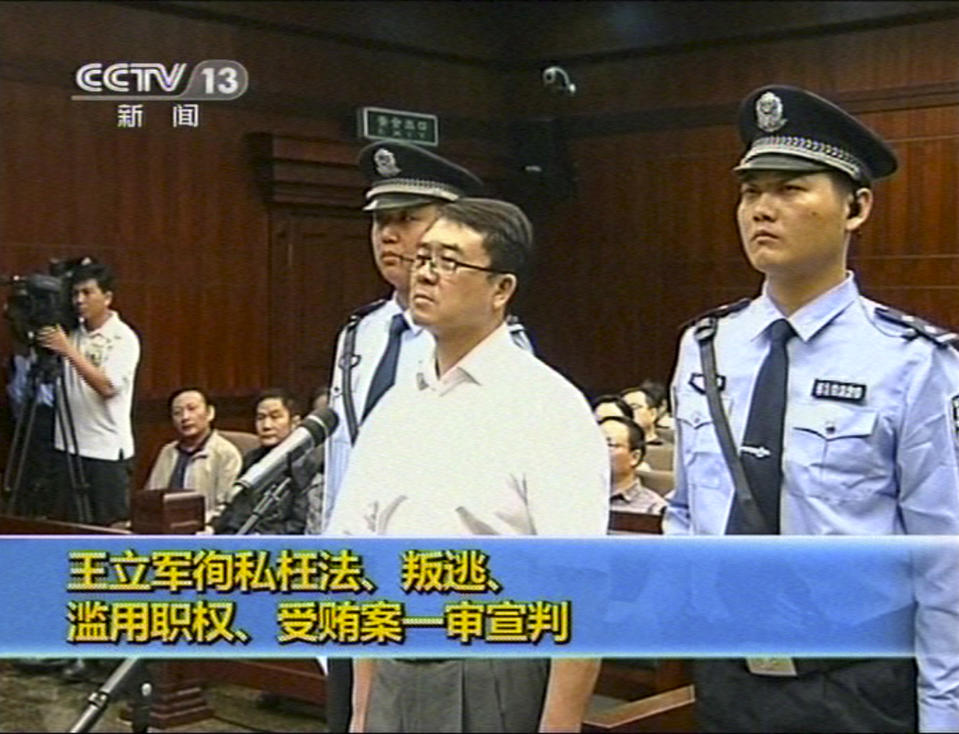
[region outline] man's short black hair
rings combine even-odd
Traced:
[[[623,415],[631,420],[635,419],[631,406],[622,399],[619,395],[611,394],[604,394],[595,398],[590,402],[590,406],[594,409],[600,405],[606,403],[613,403],[620,411]]]
[[[493,199],[465,197],[445,205],[440,210],[439,217],[472,229],[483,236],[483,246],[490,258],[490,268],[514,274],[519,282],[526,281],[533,249],[533,228],[529,220],[520,208],[509,202]]]
[[[296,399],[286,389],[279,387],[273,387],[262,390],[257,396],[254,403],[254,412],[258,408],[261,402],[268,399],[279,399],[291,416],[296,416],[301,415],[299,405]]]
[[[640,385],[632,387],[628,387],[620,391],[620,396],[624,397],[630,393],[637,392],[642,392],[647,398],[648,406],[657,410],[663,407],[667,400],[668,392],[664,384],[660,382],[650,379],[646,379]]]
[[[642,430],[636,422],[628,418],[617,416],[608,416],[599,421],[600,426],[608,422],[617,422],[627,427],[628,435],[629,447],[631,451],[640,451],[640,463],[645,458],[646,446],[645,438]]]
[[[201,395],[205,403],[208,407],[212,407],[213,404],[207,391],[202,388],[194,386],[188,386],[184,387],[178,388],[169,395],[167,402],[168,409],[172,409],[173,401],[180,395],[186,392],[196,392]]]
[[[115,275],[112,269],[108,265],[101,263],[93,262],[78,266],[72,273],[71,282],[74,286],[87,281],[92,280],[96,281],[101,291],[106,292],[112,292],[114,288]]]

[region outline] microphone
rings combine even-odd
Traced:
[[[339,422],[338,415],[328,408],[321,408],[307,416],[294,431],[236,480],[233,486],[243,490],[257,491],[269,486],[282,477],[293,461],[322,443],[334,432]]]

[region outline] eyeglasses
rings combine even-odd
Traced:
[[[412,267],[416,270],[429,264],[431,271],[447,276],[454,275],[459,268],[463,268],[497,274],[507,274],[511,272],[476,265],[464,262],[438,252],[430,253],[417,253],[412,260]]]

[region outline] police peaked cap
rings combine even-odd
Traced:
[[[364,147],[359,153],[358,164],[370,187],[366,193],[367,204],[363,208],[367,211],[401,208],[456,200],[464,196],[474,196],[483,192],[483,182],[470,171],[418,146],[409,143],[394,141],[379,141]]]
[[[814,171],[837,170],[846,174],[856,182],[868,186],[872,180],[882,178],[895,172],[898,166],[894,152],[878,135],[852,116],[828,100],[800,88],[782,85],[768,85],[755,90],[744,99],[740,107],[738,120],[739,134],[748,148],[735,171],[761,170]]]

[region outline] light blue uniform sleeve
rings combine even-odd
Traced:
[[[689,491],[683,459],[685,446],[684,441],[689,439],[684,434],[682,421],[677,418],[674,423],[675,428],[674,473],[675,489],[670,498],[663,522],[663,533],[669,535],[688,535],[692,533],[689,502]],[[681,340],[679,354],[671,386],[673,416],[679,416],[682,410],[679,386],[682,376],[688,372],[689,359],[698,359],[691,329],[686,331]]]
[[[339,422],[336,429],[326,443],[325,448],[323,498],[322,503],[324,528],[328,525],[337,497],[339,488],[347,467],[352,446],[350,442],[343,397],[343,374],[341,362],[344,347],[345,329],[338,334],[332,374],[330,407],[337,415]]]
[[[937,348],[922,369],[918,370],[909,388],[897,459],[900,492],[899,507],[907,534],[932,535],[959,535],[959,356],[954,350]],[[914,591],[916,603],[915,633],[917,660],[919,666],[918,689],[920,732],[959,731],[959,542],[955,546],[918,558],[914,573]]]

